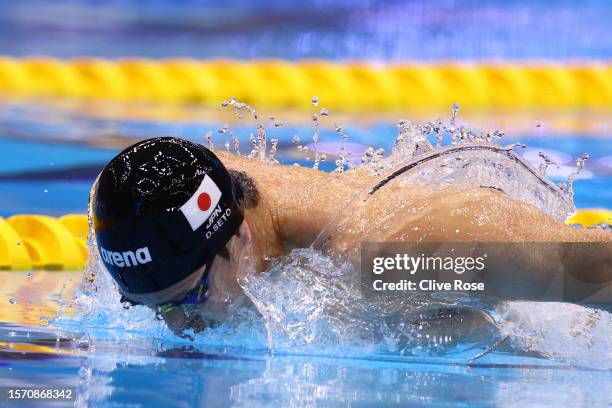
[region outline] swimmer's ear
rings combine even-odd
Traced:
[[[251,232],[245,219],[239,228],[236,232],[235,235],[241,245],[246,245],[251,239]],[[216,255],[217,255],[229,262],[231,260],[230,253],[229,243],[221,249]]]
[[[243,220],[242,223],[234,235],[236,236],[235,240],[242,246],[244,246],[251,242],[251,229],[249,228],[249,224],[247,224],[246,220]],[[230,245],[232,245],[229,241],[223,248],[216,254],[227,261],[231,260],[230,259]]]
[[[251,241],[252,237],[252,235],[246,219],[245,219],[240,226],[236,234],[242,244],[246,244]]]
[[[230,261],[230,256],[229,251],[227,245],[225,246],[215,255],[219,256],[227,261]]]
[[[244,219],[239,228],[236,232],[235,235],[217,255],[221,257],[227,261],[231,261],[231,254],[237,254],[250,243],[252,235],[247,223]]]

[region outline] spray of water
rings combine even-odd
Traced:
[[[235,115],[240,119],[243,117],[244,112],[248,113],[252,118],[255,121],[257,137],[252,136],[250,139],[252,148],[251,152],[249,153],[249,157],[257,157],[263,161],[267,161],[266,153],[267,151],[267,132],[264,125],[260,120],[256,110],[246,103],[238,102],[234,96],[229,100],[221,103],[221,107],[231,107]],[[278,122],[279,126],[283,126],[281,122]],[[235,147],[237,142],[235,138]]]
[[[488,187],[502,191],[512,198],[534,205],[547,214],[559,221],[563,221],[576,210],[573,204],[573,183],[588,156],[577,159],[577,167],[566,183],[556,185],[546,177],[546,167],[556,164],[545,155],[540,156],[544,162],[537,170],[514,150],[526,147],[518,142],[505,146],[500,146],[494,142],[504,137],[504,133],[499,130],[486,131],[459,126],[457,122],[459,107],[454,103],[448,124],[439,119],[419,124],[404,120],[398,122],[398,135],[395,141],[390,155],[385,157],[383,151],[372,148],[366,149],[362,158],[361,167],[369,171],[372,175],[381,176],[383,180],[401,169],[401,177],[396,181],[403,185],[414,184],[425,185],[432,188],[455,188]],[[450,140],[450,145],[444,145],[443,141],[447,135]]]
[[[568,177],[567,186],[567,195],[571,201],[573,200],[574,194],[574,183],[580,172],[584,167],[585,163],[589,158],[589,154],[586,153],[581,156],[576,158],[576,168],[574,172]]]
[[[341,141],[338,156],[338,158],[335,163],[336,165],[335,172],[342,173],[347,169],[348,162],[348,155],[351,153],[346,151],[346,144],[349,138],[349,136],[344,132],[342,127],[334,123],[335,132],[339,135]]]
[[[234,149],[234,153],[239,156],[241,156],[239,140],[238,139],[228,124],[226,123],[223,127],[218,130],[218,134],[226,134],[230,137],[232,145]],[[230,152],[230,141],[225,140],[224,144],[227,152]]]
[[[348,263],[323,252],[315,244],[311,248],[295,250],[274,262],[266,273],[249,275],[239,282],[245,292],[245,299],[226,322],[217,327],[208,329],[194,340],[200,344],[229,345],[289,353],[379,355],[407,357],[456,356],[462,361],[467,361],[503,344],[514,352],[522,350],[556,358],[597,364],[592,352],[592,342],[603,341],[601,347],[610,349],[610,340],[603,340],[599,329],[589,331],[578,321],[567,329],[580,334],[574,337],[556,333],[554,325],[546,326],[546,331],[537,331],[542,322],[529,320],[530,311],[508,303],[490,310],[477,304],[445,301],[422,296],[401,297],[393,296],[374,302],[363,298],[359,286],[359,277]],[[492,142],[504,135],[498,130],[484,132],[457,125],[458,106],[454,104],[448,125],[439,119],[418,125],[402,119],[398,124],[398,135],[390,155],[385,157],[383,150],[370,148],[365,151],[360,167],[384,179],[391,173],[406,168],[401,183],[422,183],[440,187],[478,184],[497,186],[508,194],[539,206],[548,213],[564,218],[572,210],[573,182],[587,157],[578,158],[576,172],[568,179],[569,188],[559,188],[545,178],[545,168],[535,169],[513,151],[521,145],[498,146]],[[104,272],[90,231],[89,245],[90,255],[81,287],[73,296],[74,315],[59,313],[53,324],[82,329],[85,322],[93,336],[176,338],[157,320],[153,312],[143,307],[124,308],[119,301],[119,295],[111,279]],[[279,140],[272,138],[268,152],[266,131],[253,108],[232,98],[221,105],[232,108],[239,118],[246,112],[256,121],[256,135],[250,134],[251,157],[274,163]],[[342,173],[350,169],[344,143],[349,139],[340,125],[334,127],[341,140],[335,171]],[[573,314],[577,319],[598,320],[609,326],[611,317],[609,313],[583,308]],[[328,111],[323,109],[313,116],[315,163],[318,167],[319,118],[328,116]],[[351,219],[335,219],[321,236],[343,225],[350,225]],[[303,153],[310,149],[301,144],[301,138],[296,134],[291,141]],[[552,307],[558,311],[569,305],[557,304],[542,307],[542,313]],[[227,124],[219,133],[235,137]],[[211,132],[206,135],[207,144],[212,148]],[[547,167],[555,163],[541,156]],[[233,144],[235,153],[240,154],[237,140]],[[581,360],[587,346],[590,357]],[[448,146],[442,143],[446,136],[452,141]],[[343,206],[344,213],[351,214],[350,206]],[[318,98],[312,97],[313,107],[319,104]]]
[[[541,163],[539,168],[540,174],[544,177],[546,177],[546,173],[549,166],[553,165],[557,165],[556,162],[543,152],[538,152],[538,156],[542,159],[542,163]]]
[[[212,133],[211,131],[207,131],[204,137],[205,140],[208,148],[209,148],[209,150],[213,151],[215,150],[214,145],[212,141]]]
[[[316,113],[312,115],[313,130],[313,136],[312,141],[313,139],[314,161],[313,168],[318,170],[320,163],[320,158],[318,149],[319,135],[319,118]],[[321,111],[321,115],[323,115],[323,108]]]

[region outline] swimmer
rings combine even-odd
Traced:
[[[153,307],[174,332],[180,335],[189,327],[196,332],[223,319],[228,310],[227,305],[239,299],[242,292],[237,279],[253,271],[264,271],[273,259],[288,253],[291,249],[310,246],[340,211],[351,211],[352,228],[338,228],[325,242],[326,248],[344,254],[357,265],[359,261],[359,246],[362,241],[387,242],[612,242],[612,234],[602,230],[572,228],[554,220],[533,206],[510,198],[501,192],[486,188],[433,190],[423,186],[385,186],[359,207],[350,204],[357,193],[372,187],[379,180],[358,169],[344,174],[328,173],[306,168],[267,163],[227,153],[215,154],[201,145],[177,138],[163,137],[142,141],[120,152],[101,172],[94,187],[91,204],[97,245],[103,264],[116,283],[124,301]],[[576,261],[578,278],[594,283],[610,281],[611,252],[604,246],[601,252]],[[532,273],[522,282],[501,282],[530,297],[529,288],[549,282],[548,277]],[[525,260],[536,271],[538,262],[561,262],[557,259],[530,259]]]

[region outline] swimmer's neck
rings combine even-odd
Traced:
[[[245,209],[245,216],[254,234],[254,239],[264,239],[271,248],[275,248],[276,254],[264,254],[273,257],[297,247],[308,247],[319,234],[346,205],[359,189],[360,185],[367,186],[373,182],[367,178],[357,177],[348,174],[328,173],[309,168],[268,163],[264,163],[257,159],[246,158],[222,152],[217,154],[227,168],[231,170],[244,172],[253,180],[260,195],[260,202],[254,209]],[[270,233],[273,228],[274,234]]]

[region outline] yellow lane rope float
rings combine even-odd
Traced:
[[[27,270],[34,269],[57,270],[76,270],[83,269],[87,258],[87,251],[86,240],[88,228],[87,216],[79,214],[70,214],[59,218],[42,215],[15,215],[5,220],[0,217],[0,270]]]
[[[87,216],[82,214],[69,214],[58,218],[42,215],[15,215],[6,219],[0,218],[0,270],[29,270],[34,269],[57,270],[83,270],[88,255],[86,243],[88,228]],[[569,224],[580,224],[584,226],[590,226],[604,222],[612,225],[612,210],[602,209],[582,209],[565,221]]]
[[[566,64],[562,63],[404,63],[377,65],[365,62],[339,63],[318,60],[295,62],[276,60],[237,61],[233,60],[194,60],[174,59],[156,60],[136,59],[114,60],[88,59],[61,60],[48,58],[18,59],[0,56],[0,94],[31,97],[70,97],[90,99],[216,104],[233,97],[258,107],[273,108],[309,107],[310,96],[317,95],[326,107],[341,110],[367,109],[376,111],[398,108],[446,108],[456,102],[463,107],[582,107],[603,108],[612,106],[612,63],[587,62]]]

